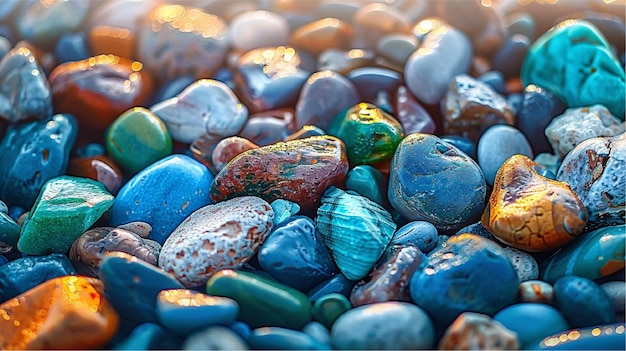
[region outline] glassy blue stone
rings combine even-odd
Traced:
[[[250,327],[247,323],[240,321],[236,321],[228,327],[244,340],[248,338],[252,331]]]
[[[118,343],[114,345],[114,350],[153,350],[157,349],[170,350],[180,349],[181,344],[181,340],[172,333],[157,323],[147,322],[148,323],[143,323],[133,328],[129,335]]]
[[[477,150],[477,159],[486,180],[489,185],[493,185],[497,173],[500,168],[509,157],[517,154],[524,155],[532,159],[534,156],[531,146],[523,133],[514,127],[507,125],[499,124],[491,127],[485,131],[478,141]]]
[[[505,78],[509,78],[518,77],[524,59],[531,43],[530,39],[526,35],[516,34],[507,38],[491,60],[491,68],[502,73]]]
[[[0,301],[3,302],[8,300],[27,291],[44,282],[56,277],[77,274],[68,258],[64,255],[60,254],[52,254],[44,256],[30,256],[16,259],[0,266]]]
[[[352,190],[388,209],[390,208],[386,192],[388,185],[387,180],[379,170],[369,165],[357,165],[349,171],[346,177],[346,190]]]
[[[390,214],[381,206],[365,197],[351,191],[347,192],[332,186],[325,191],[322,199],[322,203],[317,212],[316,224],[323,239],[339,269],[348,279],[355,280],[363,278],[370,270],[381,256],[388,245],[396,228]]]
[[[428,222],[424,221],[411,221],[400,228],[394,233],[389,247],[414,245],[423,253],[428,253],[434,249],[437,244],[438,232],[435,226]]]
[[[10,126],[0,144],[0,194],[0,198],[10,206],[18,205],[29,208],[33,205],[44,183],[50,179],[66,173],[70,152],[77,138],[78,125],[73,117],[68,114],[56,114],[44,120]]]
[[[37,62],[32,52],[28,49],[23,47],[13,49],[5,55],[0,62],[0,117],[10,122],[16,122],[30,118],[37,119],[42,119],[48,117],[52,114],[52,97],[50,87],[44,72]]]
[[[148,238],[155,240],[162,244],[177,226],[194,211],[211,203],[208,190],[214,178],[207,167],[190,157],[180,154],[174,154],[166,157],[147,167],[133,177],[121,188],[111,209],[110,216],[110,226],[116,226],[130,222],[141,221],[149,223],[154,228]]]
[[[307,291],[335,273],[337,269],[330,254],[325,246],[313,220],[304,216],[296,216],[289,219],[273,230],[258,252],[258,261],[261,267],[279,282],[302,291]]]
[[[329,350],[331,349],[329,345],[322,344],[307,334],[300,331],[277,327],[255,328],[247,340],[248,344],[254,349],[267,350]]]
[[[144,261],[125,253],[113,252],[105,255],[101,263],[99,271],[99,277],[103,281],[109,300],[119,314],[124,327],[134,326],[146,322],[156,322],[158,319],[156,311],[156,303],[159,292],[166,289],[184,289],[183,285],[172,276],[159,268]]]
[[[473,160],[477,160],[477,147],[475,143],[469,138],[458,135],[442,135],[440,139],[454,146],[463,152]]]
[[[77,33],[69,32],[62,35],[56,43],[54,52],[59,64],[71,61],[78,61],[89,58],[91,55],[89,48],[86,41],[86,33],[82,31]]]
[[[379,67],[362,67],[353,69],[347,74],[347,78],[354,84],[360,97],[361,101],[373,103],[376,102],[379,91],[384,91],[391,95],[394,94],[402,82],[402,75],[399,73],[390,69]]]
[[[549,125],[553,118],[563,113],[566,107],[561,99],[543,87],[531,84],[524,89],[521,105],[517,112],[515,126],[525,134],[532,147],[535,154],[546,152],[552,152],[552,148],[547,138],[544,133],[545,128]]]
[[[561,313],[565,318],[571,328],[588,327],[612,323],[616,323],[614,305],[606,292],[596,283],[589,279],[573,275],[560,277],[554,284],[554,293],[555,301]]]
[[[546,337],[539,342],[529,345],[527,349],[538,350],[622,350],[626,349],[625,326],[623,322],[614,324],[573,329],[560,332]]]
[[[338,293],[343,295],[347,297],[350,293],[356,283],[356,282],[345,277],[343,274],[339,273],[319,284],[310,290],[307,294],[311,302],[315,303],[319,299],[324,296],[333,293]]]
[[[483,74],[476,79],[479,81],[488,84],[493,90],[500,94],[504,95],[506,92],[506,85],[505,78],[501,72],[497,70],[493,71],[489,71]]]
[[[276,228],[280,223],[284,222],[289,219],[300,211],[300,206],[296,203],[288,200],[282,199],[278,199],[273,201],[270,205],[274,212],[274,227]]]
[[[519,303],[506,307],[496,313],[492,319],[502,324],[506,328],[518,334],[520,349],[530,349],[531,346],[536,344],[546,337],[556,333],[561,333],[569,329],[567,322],[557,309],[546,304],[540,303]]]
[[[312,312],[313,318],[321,323],[328,328],[332,328],[333,324],[339,316],[352,308],[351,303],[345,295],[338,293],[330,293],[322,296],[314,302]]]
[[[330,344],[330,332],[328,328],[321,323],[317,321],[311,321],[305,325],[302,329],[302,331],[310,336],[317,341],[323,344]]]
[[[9,245],[14,246],[16,245],[18,241],[21,228],[16,222],[16,221],[11,218],[8,213],[0,212],[0,241]]]

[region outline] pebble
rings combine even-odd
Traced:
[[[257,257],[260,267],[279,282],[302,291],[307,291],[335,273],[337,269],[312,219],[305,216],[295,216],[288,219],[272,230],[271,234],[258,251]]]
[[[454,146],[458,149],[463,152],[473,160],[477,162],[477,146],[475,142],[468,138],[458,135],[441,135],[440,139]]]
[[[520,72],[523,61],[528,51],[529,46],[531,45],[531,41],[527,36],[520,34],[515,34],[508,37],[497,51],[491,61],[491,68],[500,72],[507,78],[518,77]]]
[[[340,316],[331,329],[331,344],[334,349],[347,350],[370,349],[386,350],[393,349],[429,349],[435,346],[435,329],[430,317],[422,308],[406,302],[382,302],[353,308]]]
[[[340,293],[330,293],[322,296],[313,302],[312,315],[315,320],[321,322],[326,328],[331,328],[338,317],[353,307],[351,303],[347,297]]]
[[[238,14],[229,21],[228,25],[229,33],[233,47],[236,49],[244,52],[259,48],[286,45],[289,37],[289,24],[283,15],[271,11],[259,10],[257,11],[249,11]]]
[[[229,269],[224,269],[211,276],[206,285],[206,294],[227,297],[237,301],[240,307],[240,312],[238,316],[238,320],[245,322],[253,328],[270,326],[299,329],[311,320],[311,304],[306,295],[299,291],[260,275],[248,272]]]
[[[575,238],[583,233],[588,217],[587,210],[579,198],[570,188],[568,184],[541,176],[535,169],[542,167],[524,155],[513,155],[501,167],[496,176],[492,193],[481,220],[482,224],[501,241],[518,249],[532,252],[553,250],[570,242]]]
[[[8,213],[0,212],[0,242],[13,246],[17,244],[20,235],[21,227],[10,217]]]
[[[418,47],[419,43],[416,37],[411,34],[394,32],[394,33],[385,34],[378,39],[376,43],[376,50],[378,54],[392,61],[396,64],[403,64],[408,58]]]
[[[83,31],[73,33],[69,32],[62,35],[56,43],[54,51],[57,62],[62,63],[73,61],[78,61],[86,59],[91,56],[86,37],[86,33]]]
[[[67,175],[88,178],[99,181],[105,186],[106,190],[115,195],[117,194],[122,184],[123,175],[121,171],[114,161],[107,156],[103,155],[95,155],[83,157],[78,156],[69,159],[67,170]]]
[[[152,322],[146,322],[134,327],[123,340],[115,345],[115,349],[120,350],[147,350],[156,348],[175,349],[180,349],[180,342],[173,333],[163,327],[159,324]]]
[[[353,26],[350,23],[334,17],[327,17],[307,23],[295,29],[289,36],[289,44],[310,54],[316,56],[326,49],[331,48],[342,50],[350,50],[354,32]]]
[[[248,344],[239,336],[229,328],[215,325],[217,326],[211,326],[200,331],[192,334],[186,337],[181,347],[182,350],[248,350],[249,348]]]
[[[436,129],[436,124],[429,112],[414,98],[405,85],[400,85],[396,91],[395,104],[395,116],[402,126],[405,134],[406,135],[414,133],[418,133],[433,134]]]
[[[335,187],[330,187],[324,192],[315,222],[324,243],[329,250],[340,271],[350,280],[359,280],[367,274],[381,256],[388,245],[397,226],[392,220],[391,215],[381,206],[365,197],[359,195],[353,192],[347,192]],[[360,250],[353,250],[356,246]]]
[[[263,328],[258,328],[253,330],[247,341],[250,346],[254,349],[259,349],[264,350],[268,349],[275,350],[331,350],[330,346],[321,343],[314,339],[306,333],[300,331],[279,327],[265,327]]]
[[[280,224],[287,221],[295,215],[299,213],[300,207],[297,203],[287,200],[282,199],[278,199],[273,201],[270,205],[274,211],[274,229]]]
[[[330,332],[328,328],[321,323],[316,321],[311,321],[306,324],[302,329],[302,331],[310,336],[317,341],[323,344],[330,344]]]
[[[352,44],[352,48],[365,49],[373,49],[378,39],[385,34],[394,33],[410,33],[410,21],[407,15],[398,9],[390,5],[383,3],[372,3],[360,6],[358,10],[353,14],[352,21],[354,28],[354,38]]]
[[[155,240],[162,244],[179,224],[194,211],[211,203],[207,190],[214,178],[206,167],[188,156],[180,154],[172,154],[152,164],[131,178],[120,190],[110,212],[109,225],[114,226],[136,221],[148,222],[154,228],[150,238]]]
[[[184,220],[171,234],[164,243],[159,256],[159,267],[176,277],[181,282],[187,287],[195,287],[204,285],[215,272],[226,268],[239,269],[255,254],[271,232],[273,224],[274,213],[270,205],[259,197],[249,196],[242,196],[236,198],[205,206],[195,211]]]
[[[346,187],[346,190],[352,190],[388,209],[390,208],[386,193],[388,186],[387,178],[377,169],[369,165],[357,165],[350,170],[347,174],[345,183]]]
[[[102,282],[94,278],[71,276],[53,278],[14,298],[0,304],[0,313],[3,317],[0,322],[3,331],[0,337],[0,348],[5,349],[97,349],[104,346],[114,337],[120,320],[115,310],[103,293],[103,286]]]
[[[528,280],[521,282],[518,288],[518,298],[520,302],[525,302],[542,303],[550,305],[554,305],[554,289],[552,285],[542,280]]]
[[[389,178],[388,198],[393,208],[409,220],[421,220],[430,222],[440,231],[452,231],[457,230],[471,223],[477,219],[483,209],[486,192],[486,185],[484,176],[478,165],[463,152],[433,135],[414,133],[406,136],[400,143],[392,159]],[[446,207],[445,212],[439,210]]]
[[[70,176],[59,176],[45,183],[35,204],[23,223],[17,247],[20,252],[31,255],[43,255],[53,253],[66,253],[77,238],[97,221],[112,205],[115,199],[104,187],[101,183],[90,179]]]
[[[494,320],[500,323],[506,328],[517,334],[519,342],[520,349],[528,349],[532,345],[539,342],[544,338],[556,333],[560,333],[569,329],[567,322],[558,310],[548,305],[540,303],[516,303],[501,310],[493,316]]]
[[[616,322],[615,315],[615,310],[613,302],[605,291],[595,282],[586,278],[572,275],[559,278],[554,284],[554,290],[555,302],[561,313],[565,318],[571,328],[589,327],[591,326],[608,324]]]
[[[215,146],[211,155],[211,163],[215,169],[216,173],[222,170],[226,164],[240,154],[246,151],[258,148],[259,146],[247,139],[237,136],[230,136],[232,137],[227,137],[219,141]],[[200,140],[196,139],[195,144]]]
[[[509,259],[513,266],[517,274],[519,282],[530,280],[539,279],[539,267],[537,261],[533,257],[533,256],[526,252],[512,247],[504,247],[503,250],[504,256]]]
[[[317,62],[317,69],[320,71],[331,70],[346,76],[352,69],[362,67],[368,67],[374,64],[375,52],[371,50],[356,49],[346,50],[341,50],[329,48],[318,55]]]
[[[343,295],[347,297],[350,293],[356,282],[348,279],[342,273],[338,273],[332,277],[312,288],[307,294],[311,302],[315,303],[319,299],[326,295],[334,293],[338,293]]]
[[[508,158],[514,155],[523,155],[533,159],[534,155],[531,146],[523,133],[514,127],[509,125],[498,124],[490,127],[483,133],[478,142],[477,147],[477,159],[486,180],[489,185],[493,185],[497,173],[500,168]]]
[[[435,248],[437,244],[438,232],[436,227],[428,221],[412,221],[401,227],[394,233],[389,247],[401,246],[402,247],[412,245],[418,248],[423,253],[427,254]]]
[[[625,318],[626,292],[626,284],[622,281],[611,281],[600,284],[600,286],[606,293],[609,297],[612,302],[614,307],[616,320],[623,323]]]
[[[361,99],[366,102],[374,103],[381,92],[389,94],[393,94],[402,83],[402,74],[388,68],[380,67],[358,67],[349,71],[346,76],[355,86]]]
[[[514,350],[519,349],[519,344],[517,335],[512,331],[507,329],[500,323],[494,320],[487,315],[473,312],[462,312],[446,330],[438,344],[438,349],[443,350]]]
[[[250,116],[250,117],[239,132],[238,135],[249,140],[259,146],[264,146],[283,141],[285,136],[295,132],[294,121],[294,110],[285,108],[266,111],[258,112]]]

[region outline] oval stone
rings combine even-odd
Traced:
[[[303,50],[313,55],[318,56],[324,49],[333,48],[343,50],[347,50],[351,48],[353,36],[353,27],[349,22],[345,22],[333,17],[327,17],[303,25],[295,29],[291,34],[289,38],[289,44],[295,47]]]
[[[422,253],[427,253],[433,250],[437,246],[438,232],[436,227],[429,222],[423,221],[411,221],[400,228],[394,233],[389,247],[400,246],[402,247],[412,245],[417,247]]]
[[[340,293],[330,293],[322,296],[314,301],[312,312],[312,314],[315,320],[320,322],[326,327],[331,328],[338,317],[353,307],[346,296]]]
[[[615,309],[612,301],[608,295],[598,284],[591,280],[573,275],[560,277],[554,284],[554,291],[555,301],[561,313],[567,320],[569,327],[573,328],[588,327],[613,323],[616,322],[615,313]]]
[[[477,159],[488,184],[492,185],[497,172],[504,162],[510,157],[517,154],[526,156],[530,158],[534,157],[531,146],[523,133],[514,127],[507,125],[498,124],[491,127],[484,132],[480,138],[477,145]]]
[[[304,332],[280,327],[266,327],[253,330],[247,341],[253,349],[268,350],[329,350],[330,346],[319,342]]]
[[[554,304],[554,289],[552,285],[542,280],[528,280],[520,283],[518,290],[518,300],[521,302],[529,302],[542,303],[550,305]]]
[[[386,191],[388,187],[388,183],[386,178],[380,171],[373,167],[368,165],[358,165],[349,171],[346,178],[346,190],[351,190],[355,191],[361,195],[366,197],[384,207],[388,209],[390,208],[388,203]]]
[[[519,303],[507,307],[499,311],[492,319],[500,323],[506,328],[517,334],[519,342],[520,349],[527,349],[532,345],[553,334],[565,331],[569,329],[567,322],[557,309],[548,305],[539,303]]]
[[[325,189],[331,185],[342,186],[348,171],[348,163],[344,143],[340,140],[331,136],[319,136],[278,143],[247,151],[234,158],[216,175],[211,187],[210,194],[214,202],[245,195],[258,196],[269,202],[281,198],[295,202],[300,205],[303,212],[308,213],[314,212],[318,205]]]
[[[252,196],[242,196],[203,207],[197,210],[190,215],[172,232],[163,245],[159,258],[159,267],[173,275],[187,287],[195,287],[205,284],[214,273],[221,269],[228,268],[239,269],[252,257],[263,243],[271,231],[273,224],[274,212],[270,205],[260,198]]]

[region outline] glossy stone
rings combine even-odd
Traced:
[[[372,163],[392,157],[394,152],[404,135],[402,127],[394,117],[372,104],[362,102],[336,115],[328,129],[328,133],[339,138],[345,143],[349,162],[353,166]]]
[[[548,336],[530,346],[534,349],[543,350],[589,350],[594,349],[621,350],[626,348],[626,338],[624,337],[625,329],[624,323],[615,323],[608,325],[598,326],[568,330]]]
[[[330,346],[320,343],[307,334],[303,332],[285,328],[277,327],[266,327],[253,330],[247,341],[250,346],[254,349],[292,350],[330,350]]]
[[[346,190],[352,190],[388,209],[390,206],[388,201],[386,192],[388,185],[387,179],[374,167],[367,165],[358,165],[351,169],[346,176]]]
[[[217,172],[221,171],[227,163],[240,154],[246,151],[258,148],[259,146],[247,139],[237,136],[232,136],[220,140],[215,146],[211,155],[212,164],[216,171]],[[193,143],[196,144],[197,140]]]
[[[568,107],[579,107],[603,104],[617,117],[623,120],[625,104],[623,97],[625,93],[625,73],[616,56],[612,53],[604,36],[595,26],[584,20],[568,20],[558,24],[540,37],[532,44],[524,61],[520,75],[525,85],[534,84],[545,87],[564,100]]]
[[[509,260],[504,257],[500,246],[488,239],[472,234],[462,234],[449,238],[442,247],[437,248],[430,253],[427,259],[413,275],[409,283],[409,289],[413,301],[428,312],[434,320],[438,328],[444,328],[457,318],[460,313],[470,311],[491,315],[506,306],[515,301],[517,291],[518,281],[516,272]],[[498,277],[498,284],[492,284],[493,277]]]
[[[484,132],[478,141],[477,148],[477,159],[483,173],[488,184],[493,185],[497,173],[500,168],[508,158],[514,155],[523,155],[532,159],[534,156],[531,146],[523,133],[514,127],[508,125],[498,124],[490,127]]]
[[[328,328],[331,328],[337,318],[347,311],[351,309],[352,307],[351,303],[345,295],[338,293],[330,293],[322,296],[314,301],[312,312],[313,318],[321,323]]]
[[[295,29],[290,35],[289,40],[289,44],[297,48],[316,56],[326,49],[331,48],[342,50],[347,50],[351,48],[353,36],[353,26],[349,23],[333,17],[328,17],[313,21],[308,23]]]
[[[133,59],[137,57],[136,51],[137,45],[137,35],[125,27],[119,27],[103,25],[94,26],[88,33],[88,37],[86,39],[93,55],[110,54]]]
[[[331,343],[334,349],[354,350],[361,349],[376,349],[380,350],[397,349],[405,349],[409,350],[420,349],[429,349],[435,346],[435,330],[430,317],[423,309],[410,303],[402,302],[385,302],[357,307],[348,311],[339,317],[331,329]]]
[[[554,304],[554,289],[552,285],[542,280],[528,280],[521,282],[518,288],[518,300],[521,302],[527,302],[542,303],[550,305]]]
[[[201,79],[188,86],[177,96],[160,102],[150,107],[150,110],[164,122],[174,140],[185,143],[190,143],[204,134],[208,134],[216,144],[222,138],[237,134],[248,118],[248,109],[238,99],[231,89],[225,84],[219,81],[211,79]]]
[[[585,140],[597,137],[612,137],[624,133],[625,129],[623,122],[614,116],[602,105],[595,105],[590,107],[574,108],[567,109],[562,115],[556,116],[545,129],[545,134],[554,151],[561,159],[579,144]]]
[[[516,334],[506,328],[500,323],[483,314],[472,312],[462,312],[446,330],[443,336],[439,341],[438,345],[438,349],[443,350],[467,350],[471,349],[480,350],[515,350],[519,349],[519,342]]]
[[[477,219],[483,209],[486,191],[485,179],[478,165],[464,153],[433,135],[416,133],[406,136],[400,143],[392,159],[389,178],[388,197],[392,207],[408,220],[422,220],[430,222],[440,231],[452,231],[457,230],[471,223]],[[446,211],[440,211],[444,207]]]
[[[123,340],[114,344],[116,350],[147,350],[156,348],[179,349],[181,343],[179,339],[170,331],[155,322],[145,322],[136,326],[132,326],[130,332]]]
[[[13,246],[17,245],[21,228],[8,214],[9,213],[0,212],[0,242]]]
[[[412,34],[400,33],[391,33],[381,36],[376,43],[376,50],[378,54],[391,60],[395,63],[401,64],[405,62],[408,58],[418,47],[419,43],[416,37]]]
[[[91,56],[90,50],[87,45],[85,31],[75,33],[67,32],[61,36],[56,43],[54,51],[58,63],[63,63],[71,61],[78,61],[86,59]]]
[[[356,87],[361,100],[366,102],[375,103],[378,95],[382,92],[392,95],[402,83],[402,74],[388,68],[380,67],[360,67],[354,69],[347,73],[347,77]]]
[[[326,326],[321,323],[317,321],[311,321],[305,325],[302,329],[302,331],[310,336],[314,339],[321,343],[330,345],[330,332]]]
[[[294,114],[292,109],[277,109],[279,110],[264,111],[251,115],[237,135],[249,140],[255,144],[260,146],[264,146],[283,141],[284,136],[292,133],[296,131],[294,125]]]
[[[239,58],[234,76],[237,94],[252,113],[278,108],[293,106],[298,96],[299,91],[311,73],[303,64],[301,56],[294,48],[287,46],[272,46],[248,51]]]
[[[292,134],[285,137],[284,141],[290,141],[300,139],[304,139],[309,137],[326,135],[325,131],[318,127],[313,125],[305,125],[300,129]]]
[[[612,226],[601,228],[587,233],[577,238],[547,259],[542,265],[542,279],[549,282],[554,282],[561,277],[568,275],[574,275],[591,279],[597,279],[601,277],[607,276],[624,268],[626,263],[624,252],[624,247],[626,244],[626,225],[622,225]]]
[[[96,155],[89,157],[80,157],[70,158],[67,169],[67,175],[89,178],[101,182],[110,193],[117,194],[122,182],[122,172],[115,163],[115,162],[108,157],[103,155]]]
[[[579,144],[565,157],[558,170],[557,175],[558,180],[568,183],[573,191],[580,199],[587,209],[589,216],[587,228],[591,230],[606,226],[623,224],[626,217],[626,179],[623,175],[626,168],[626,132],[614,137],[602,137],[589,139]]]
[[[542,176],[535,170],[542,167],[523,155],[514,155],[503,164],[496,176],[492,193],[481,219],[482,224],[501,241],[516,248],[531,252],[552,250],[561,247],[583,233],[588,217],[587,210],[579,198],[566,183],[554,180]]]
[[[410,92],[406,86],[402,85],[397,88],[395,99],[395,116],[402,126],[405,135],[416,133],[434,134],[436,127],[433,119],[426,109],[425,110]]]
[[[296,203],[288,200],[280,199],[272,201],[270,205],[274,211],[274,229],[279,224],[285,222],[290,219],[300,211],[300,206]]]
[[[296,106],[296,127],[300,129],[307,125],[315,125],[323,130],[327,130],[336,114],[342,112],[358,103],[360,98],[356,88],[352,82],[344,76],[336,71],[324,70],[312,74],[306,81],[302,87],[300,93]]]
[[[409,245],[403,246],[397,245],[387,249],[385,253],[376,264],[369,275],[357,283],[350,294],[350,301],[353,306],[358,306],[377,302],[396,301],[412,302],[409,292],[409,280],[421,264],[426,260],[426,256],[415,246]]]
[[[475,142],[468,138],[458,135],[441,135],[440,139],[454,146],[458,149],[463,152],[473,160],[477,161],[477,146]]]
[[[491,126],[495,124],[507,124],[512,125],[514,122],[514,114],[506,99],[501,95],[494,91],[490,86],[475,79],[465,74],[461,74],[453,77],[449,83],[449,87],[443,104],[445,105],[444,128],[445,133],[461,135],[477,141],[482,133]]]
[[[204,12],[203,9],[173,4],[163,4],[154,7],[146,19],[138,35],[138,43],[137,52],[139,60],[144,63],[149,71],[161,80],[170,80],[180,75],[193,74],[197,79],[210,77],[222,65],[228,46],[228,28],[223,19],[215,15]]]
[[[345,75],[353,69],[360,67],[368,67],[374,65],[375,52],[371,50],[356,49],[346,50],[331,49],[330,48],[323,51],[317,58],[317,68],[319,71],[330,70]]]
[[[248,350],[249,348],[248,344],[235,332],[231,328],[215,325],[217,326],[211,326],[200,331],[194,333],[186,337],[181,346],[181,350]]]
[[[159,253],[161,249],[161,245],[149,239],[144,239],[138,234],[121,228],[103,227],[88,229],[76,239],[70,248],[68,256],[79,275],[98,277],[98,268],[106,254],[110,252],[124,252],[140,259],[152,265],[157,265]]]
[[[288,41],[289,33],[289,27],[288,23],[283,15],[272,11],[247,11],[236,15],[229,21],[229,33],[234,48],[241,51],[247,51],[263,47],[286,45]]]
[[[561,313],[565,318],[571,328],[588,327],[612,323],[616,322],[614,305],[608,295],[598,284],[591,280],[573,275],[560,277],[554,284],[554,291],[555,301]]]
[[[623,323],[625,318],[626,296],[626,282],[617,280],[618,281],[611,281],[600,284],[600,286],[604,291],[607,295],[611,301],[614,307],[615,315],[617,321]]]
[[[287,220],[274,230],[258,251],[258,261],[261,267],[279,282],[302,291],[307,291],[335,273],[337,269],[328,250],[325,246],[313,220],[303,216],[295,216]]]
[[[410,33],[410,21],[407,15],[398,9],[388,4],[382,3],[370,3],[362,6],[353,14],[352,21],[354,28],[354,38],[352,43],[352,47],[362,49],[373,49],[378,39],[382,36],[389,33]]]
[[[214,202],[245,195],[258,196],[269,202],[281,198],[295,202],[300,205],[303,212],[310,213],[316,209],[325,189],[332,185],[343,185],[348,169],[348,163],[344,143],[340,140],[331,136],[322,136],[277,143],[245,152],[229,162],[216,176],[211,186],[210,194]]]
[[[539,303],[519,303],[507,307],[499,311],[492,319],[500,323],[506,328],[517,334],[519,342],[520,349],[525,349],[538,342],[546,337],[569,329],[567,322],[557,309],[548,305]]]
[[[42,119],[48,117],[52,112],[52,96],[50,88],[44,72],[37,61],[32,51],[26,48],[14,48],[3,56],[0,62],[0,103],[0,117],[10,122],[16,122],[28,119]]]
[[[0,302],[7,301],[51,279],[58,277],[77,274],[71,263],[65,255],[59,254],[52,254],[44,256],[30,256],[16,259],[4,264],[0,266]]]
[[[134,174],[160,159],[169,155],[172,151],[172,142],[167,128],[161,119],[149,110],[142,107],[136,107],[125,112],[113,121],[106,134],[106,145],[108,153],[118,165],[131,174]]]
[[[381,256],[390,241],[396,226],[390,215],[383,207],[368,199],[353,192],[346,192],[335,187],[329,187],[325,192],[321,200],[322,203],[317,212],[316,223],[318,229],[335,262],[340,270],[348,279],[355,280],[363,278],[370,270]],[[359,246],[359,250],[353,249]]]
[[[119,323],[119,318],[116,312],[104,295],[102,282],[93,278],[68,276],[56,278],[42,284],[15,298],[0,304],[0,313],[3,317],[0,322],[3,331],[0,337],[0,348],[5,349],[93,349],[103,347],[114,337]]]
[[[120,316],[122,321],[125,325],[132,326],[147,322],[156,322],[158,319],[156,311],[156,299],[160,291],[168,289],[183,289],[183,285],[172,276],[157,267],[126,253],[118,252],[112,252],[105,255],[100,265],[99,276],[104,283],[107,294],[111,302]]]
[[[206,286],[206,293],[210,295],[229,297],[239,303],[240,309],[238,319],[247,323],[252,327],[272,326],[299,329],[310,321],[311,305],[307,296],[297,290],[271,280],[262,276],[247,272],[225,269],[218,272],[211,277]]]
[[[144,71],[142,63],[110,54],[94,56],[84,60],[64,63],[56,66],[50,74],[48,79],[52,92],[52,99],[55,112],[72,114],[77,120],[81,128],[81,133],[96,133],[99,137],[113,121],[121,114],[131,108],[145,104],[148,100],[153,91],[152,78]]]
[[[416,247],[423,253],[428,253],[434,249],[437,243],[438,233],[436,227],[429,222],[423,221],[412,221],[399,228],[394,234],[389,247],[393,247],[398,246],[402,247],[411,245]]]
[[[161,290],[156,299],[156,310],[159,322],[167,328],[179,335],[185,335],[203,328],[214,325],[228,325],[234,323],[239,311],[239,305],[233,300],[225,297],[211,296],[195,291],[184,289]]]
[[[86,178],[67,176],[61,176],[52,179],[45,183],[32,209],[24,221],[17,246],[20,252],[32,255],[43,255],[51,253],[66,253],[77,238],[97,221],[112,205],[115,199],[104,187],[102,183]]]
[[[110,212],[109,225],[114,226],[135,221],[141,221],[149,223],[154,228],[150,238],[163,244],[166,239],[181,222],[194,211],[211,203],[207,190],[214,178],[206,167],[188,156],[180,154],[175,154],[166,157],[152,164],[137,174],[126,183],[119,192]]]
[[[435,104],[445,96],[449,83],[456,75],[468,72],[470,66],[473,48],[470,40],[463,32],[448,25],[442,25],[427,33],[417,50],[413,52],[406,62],[404,68],[404,81],[411,92],[418,100],[427,104]]]
[[[197,210],[190,215],[172,232],[163,245],[159,258],[159,267],[173,275],[187,287],[194,287],[202,285],[218,270],[226,268],[239,269],[256,253],[271,231],[273,224],[274,213],[270,205],[260,198],[252,196],[242,196],[203,207]]]

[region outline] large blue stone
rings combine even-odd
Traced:
[[[572,275],[559,278],[554,284],[554,293],[555,301],[561,313],[566,319],[569,326],[573,328],[607,324],[616,322],[615,317],[615,310],[613,302],[605,291],[596,283],[589,279]]]

